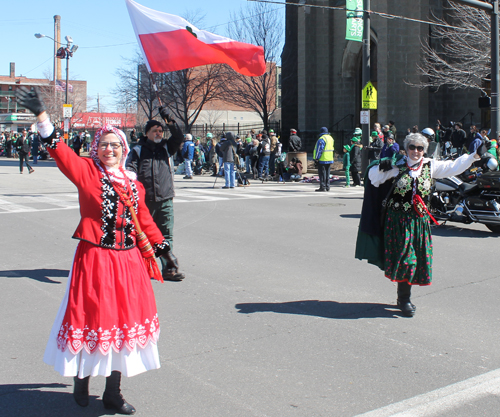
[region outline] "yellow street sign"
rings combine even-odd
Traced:
[[[362,108],[365,109],[377,109],[377,91],[371,82],[369,81],[365,86],[362,91]]]

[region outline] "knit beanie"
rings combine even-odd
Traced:
[[[150,129],[155,126],[159,126],[163,127],[162,123],[156,120],[150,120],[146,123],[145,130],[146,135]]]

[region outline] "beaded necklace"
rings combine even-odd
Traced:
[[[416,171],[420,169],[422,167],[424,158],[421,158],[420,163],[419,161],[418,166],[415,166],[416,164],[412,166],[409,165],[409,158],[407,158],[406,163],[408,167],[411,171]]]
[[[133,193],[132,192],[132,188],[130,184],[130,181],[124,171],[123,167],[121,166],[118,168],[123,175],[125,180],[125,185],[122,185],[117,182],[112,180],[106,169],[104,171],[108,179],[119,196],[120,200],[124,205],[130,209],[132,208],[134,201]],[[127,186],[128,183],[128,188]]]

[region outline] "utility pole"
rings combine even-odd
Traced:
[[[100,113],[100,105],[99,92],[97,95],[97,113]]]
[[[452,0],[458,3],[471,7],[483,10],[489,13],[491,17],[491,69],[490,73],[491,81],[491,132],[490,137],[497,140],[499,138],[500,122],[499,99],[499,86],[500,82],[499,67],[499,60],[500,56],[499,51],[499,0],[491,0],[491,3],[475,0]]]
[[[362,57],[362,84],[361,89],[363,89],[370,80],[370,74],[371,70],[370,61],[370,40],[371,34],[370,15],[367,10],[370,10],[370,0],[363,0],[363,24]],[[362,154],[362,172],[365,172],[368,166],[368,151],[370,132],[370,119],[368,116],[368,124],[362,124],[362,143],[363,147]],[[370,110],[368,110],[369,115]]]

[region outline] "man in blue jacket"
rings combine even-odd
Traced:
[[[184,179],[193,179],[192,174],[193,176],[192,169],[192,164],[194,156],[194,152],[195,146],[192,139],[192,135],[188,133],[185,136],[185,141],[183,145],[182,151],[182,155],[184,159],[185,173]]]

